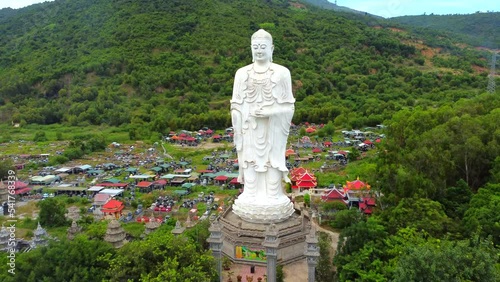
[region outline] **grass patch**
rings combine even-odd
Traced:
[[[60,124],[42,125],[30,124],[19,128],[15,128],[7,124],[0,124],[0,130],[3,136],[0,142],[19,141],[19,140],[32,141],[37,131],[41,131],[45,132],[48,141],[39,143],[43,146],[55,141],[68,140],[72,140],[76,137],[91,135],[101,135],[105,136],[107,141],[112,142],[130,142],[129,138],[128,131],[125,127],[110,127],[105,125],[97,126],[87,126],[83,127],[77,126],[69,126]]]
[[[129,222],[131,223],[122,224],[124,231],[130,235],[135,238],[140,238],[140,236],[144,233],[145,229],[145,224],[136,222]]]

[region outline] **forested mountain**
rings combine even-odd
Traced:
[[[342,228],[332,267],[328,252],[322,253],[316,276],[317,281],[331,282],[334,268],[336,281],[500,281],[499,247],[500,239],[500,94],[487,92],[490,51],[471,47],[452,34],[424,28],[408,28],[384,19],[323,9],[300,1],[270,0],[58,0],[17,10],[0,9],[0,121],[40,124],[61,123],[78,126],[107,124],[126,128],[144,140],[178,129],[197,130],[204,126],[220,129],[230,125],[229,106],[234,75],[237,69],[251,62],[250,36],[261,27],[273,34],[275,47],[274,61],[290,69],[297,103],[293,122],[328,123],[317,133],[325,135],[346,128],[358,128],[384,123],[386,136],[369,157],[348,163],[358,167],[364,181],[371,184],[369,195],[377,200],[371,216],[362,216],[357,209],[338,210],[331,207],[325,211],[334,213],[332,228]],[[97,258],[68,268],[59,266],[75,255],[74,244],[64,244],[46,253],[46,249],[18,256],[16,266],[22,276],[9,276],[5,281],[21,281],[56,275],[65,281],[75,280],[74,271],[83,272],[88,281],[109,280],[181,281],[184,274],[215,276],[208,260],[199,268],[194,257],[185,257],[178,264],[167,259],[174,237],[170,235],[132,244],[113,255],[100,243],[82,241],[81,257]],[[38,256],[56,256],[68,249],[67,259],[41,260]],[[136,256],[140,253],[153,253],[159,256]],[[186,264],[199,270],[191,273]]]
[[[326,10],[295,1],[276,0],[270,1],[119,0],[107,1],[83,0],[58,0],[0,14],[0,105],[2,122],[47,123],[128,125],[148,131],[164,132],[170,129],[197,129],[201,125],[219,128],[229,125],[228,102],[231,94],[233,75],[238,68],[251,62],[248,38],[261,26],[273,34],[275,42],[275,61],[291,69],[297,103],[294,122],[306,121],[320,123],[334,120],[340,125],[356,127],[381,123],[399,109],[416,105],[434,105],[476,95],[485,89],[489,54],[465,47],[459,49],[445,38],[433,40],[441,45],[438,49],[424,45],[423,40],[409,32],[384,26],[369,26],[342,13]]]
[[[392,21],[415,27],[420,27],[433,29],[454,34],[456,36],[462,41],[473,46],[490,48],[495,49],[500,49],[500,12],[492,12],[482,13],[478,12],[473,14],[440,15],[428,15],[410,16],[396,17],[389,19]]]

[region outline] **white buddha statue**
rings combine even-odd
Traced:
[[[282,184],[283,180],[289,182],[285,158],[286,145],[294,109],[295,100],[292,93],[291,75],[288,69],[272,62],[273,46],[272,36],[261,28],[251,37],[251,47],[253,58],[253,63],[238,70],[235,76],[233,95],[231,101],[231,112],[234,134],[234,142],[237,150],[239,166],[239,174],[238,181],[244,185],[244,191],[233,204],[233,212],[246,221],[255,222],[277,222],[285,220],[294,212],[293,205],[285,194]]]

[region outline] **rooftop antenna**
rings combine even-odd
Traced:
[[[488,83],[487,90],[489,93],[495,93],[496,89],[495,77],[496,71],[496,59],[497,53],[496,51],[492,53],[491,71],[490,69],[489,79]]]

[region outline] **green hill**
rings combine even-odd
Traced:
[[[427,28],[433,29],[458,35],[460,40],[473,46],[484,47],[495,49],[500,49],[500,12],[478,13],[473,14],[457,15],[433,15],[407,16],[392,18],[389,20],[411,26]]]
[[[332,3],[327,0],[303,0],[306,2],[319,7],[326,9],[333,10],[339,12],[353,13],[355,14],[362,15],[366,15],[379,18],[383,18],[378,16],[367,13],[367,12],[355,10],[347,7],[337,5],[337,4]]]
[[[251,34],[262,27],[273,33],[275,44],[275,61],[291,69],[297,106],[294,122],[308,121],[318,123],[333,121],[339,126],[354,127],[379,124],[399,109],[416,105],[436,105],[483,92],[487,84],[487,53],[467,48],[458,48],[444,37],[431,37],[442,46],[437,51],[422,43],[423,39],[408,31],[378,26],[368,26],[363,18],[323,9],[302,2],[278,0],[268,1],[130,0],[97,1],[85,0],[59,0],[16,10],[0,9],[0,89],[1,122],[12,122],[46,124],[59,123],[74,125],[98,124],[123,125],[140,128],[144,134],[179,129],[195,130],[204,125],[220,129],[230,124],[228,104],[232,91],[232,79],[237,69],[251,62],[249,39]]]

